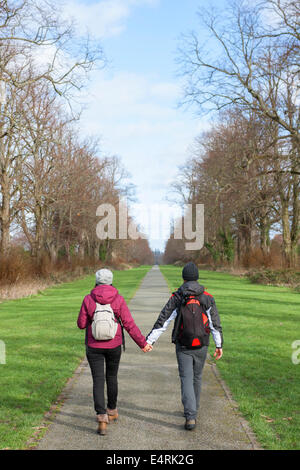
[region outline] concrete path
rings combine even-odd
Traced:
[[[36,449],[58,450],[62,449],[69,450],[99,449],[106,450],[170,450],[227,449],[252,449],[259,448],[248,425],[239,415],[227,389],[218,376],[212,359],[208,359],[204,368],[201,401],[197,429],[191,432],[184,430],[183,408],[181,404],[179,380],[174,346],[170,341],[172,326],[162,335],[151,353],[143,354],[126,333],[126,351],[122,355],[119,373],[119,396],[118,407],[120,415],[119,422],[109,425],[107,436],[101,437],[95,433],[97,426],[93,407],[92,390],[92,381],[89,367],[85,359],[77,371],[71,386],[66,389],[64,402],[60,410],[53,419],[46,434],[39,443]],[[139,289],[129,305],[137,324],[145,335],[150,331],[161,309],[169,298],[170,294],[167,284],[158,267],[153,267],[144,279]],[[226,352],[222,360],[226,360]]]

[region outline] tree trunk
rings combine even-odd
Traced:
[[[53,265],[55,265],[57,263],[58,255],[58,251],[56,246],[50,242],[50,245],[49,243],[48,247],[51,263]]]
[[[71,261],[71,250],[70,243],[67,241],[65,241],[64,247],[65,245],[65,250],[67,258],[67,260],[70,265]]]
[[[259,226],[260,232],[260,247],[264,255],[268,254],[270,249],[270,234],[269,236],[270,228],[270,224],[268,220],[267,216],[262,216],[264,217],[261,217]]]
[[[299,176],[295,174],[293,176],[293,201],[292,214],[293,220],[292,218],[291,233],[291,262],[293,267],[297,267],[297,252],[299,240],[300,232],[300,210],[299,191],[300,187],[299,182]],[[298,171],[300,166],[298,165]]]
[[[240,232],[238,229],[237,238],[237,257],[238,265],[240,264],[241,258],[241,247]]]
[[[85,236],[83,233],[80,237],[80,241],[78,253],[81,260],[84,260],[85,256]]]
[[[1,254],[5,254],[9,251],[10,243],[10,198],[8,186],[3,180],[1,185],[2,199],[2,203],[0,212],[1,230],[1,239],[0,250]]]
[[[249,256],[250,256],[252,244],[252,226],[250,217],[246,214],[244,214],[241,220],[241,233],[244,243],[244,249],[247,260]]]
[[[44,240],[43,233],[43,229],[42,225],[43,221],[42,214],[42,210],[41,206],[37,203],[35,210],[35,237],[33,251],[32,255],[39,261],[41,259],[42,255]]]
[[[93,257],[95,261],[95,262],[99,262],[100,258],[100,247],[101,243],[99,242],[94,242],[93,247]]]
[[[289,268],[293,265],[292,258],[292,250],[291,237],[289,219],[289,212],[288,201],[284,200],[286,201],[282,201],[282,226],[283,248],[284,267]]]

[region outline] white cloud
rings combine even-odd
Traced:
[[[171,131],[173,118],[176,113],[175,106],[179,91],[178,86],[172,82],[152,82],[151,78],[147,78],[141,75],[124,72],[120,72],[110,78],[104,73],[98,75],[89,91],[88,99],[89,103],[89,113],[95,115],[95,123],[97,127],[96,117],[105,112],[105,123],[121,124],[120,132],[125,135],[132,134],[146,135],[154,131],[161,132],[161,126],[165,123]]]
[[[154,6],[158,4],[160,0],[102,0],[87,4],[84,0],[67,0],[64,9],[65,15],[74,19],[80,32],[85,34],[87,30],[92,34],[94,38],[103,39],[121,34],[126,25],[126,21],[129,17],[133,8],[143,6]]]
[[[123,163],[132,176],[132,182],[136,185],[138,202],[141,204],[142,210],[134,208],[132,213],[151,238],[151,247],[163,248],[163,241],[168,237],[168,233],[172,208],[168,208],[166,199],[172,182],[178,173],[178,166],[184,163],[189,155],[189,147],[199,133],[209,127],[209,121],[193,119],[191,115],[176,107],[180,90],[177,81],[164,81],[157,78],[122,71],[113,73],[107,70],[96,72],[86,97],[87,106],[82,118],[81,125],[84,135],[90,134],[101,136],[103,154],[116,154],[121,156]],[[151,217],[153,221],[153,228],[149,230],[149,224],[144,220],[143,211],[146,216],[153,207],[161,207],[164,203],[163,210],[164,218],[158,222],[161,212]]]
[[[88,133],[102,136],[103,151],[112,154],[119,154],[132,176],[133,182],[137,185],[138,195],[142,203],[159,202],[165,198],[171,182],[175,177],[179,165],[183,163],[188,156],[188,148],[197,134],[209,126],[208,122],[204,121],[200,122],[176,107],[179,91],[177,83],[172,81],[166,82],[136,74],[121,72],[111,76],[102,71],[97,74],[89,91],[89,100],[82,122],[84,134]]]

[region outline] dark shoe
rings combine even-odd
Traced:
[[[196,420],[186,420],[185,426],[184,426],[186,430],[193,430],[195,428],[196,424]]]

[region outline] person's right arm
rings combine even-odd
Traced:
[[[162,333],[166,331],[171,321],[175,319],[177,315],[177,308],[180,306],[181,302],[179,295],[177,292],[174,292],[166,304],[161,311],[151,331],[148,335],[146,339],[148,344],[152,345],[158,340]]]

